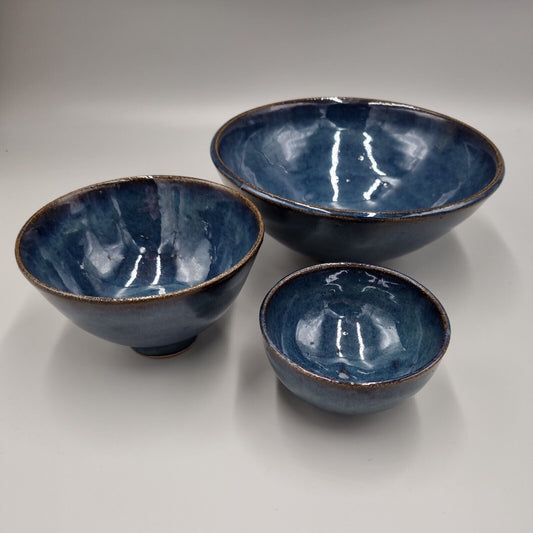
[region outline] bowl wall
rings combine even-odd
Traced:
[[[292,208],[249,193],[246,189],[238,189],[261,210],[267,232],[277,240],[295,251],[324,262],[333,262],[342,261],[376,263],[411,252],[438,239],[471,215],[482,205],[482,201],[467,205],[460,209],[431,215],[396,218],[372,218],[322,214]],[[235,183],[223,175],[221,176],[227,184],[235,187]]]
[[[437,369],[437,364],[433,366],[423,373],[408,380],[401,381],[393,386],[383,387],[376,385],[361,387],[340,386],[336,383],[330,381],[311,379],[303,374],[296,368],[280,358],[274,350],[267,343],[266,352],[272,367],[280,382],[297,397],[323,410],[346,415],[363,415],[382,411],[393,408],[418,392],[429,380]]]
[[[129,346],[143,353],[151,355],[165,355],[176,352],[190,344],[198,334],[205,330],[224,314],[241,291],[255,259],[255,254],[232,273],[199,290],[191,290],[170,294],[163,297],[115,300],[67,298],[59,294],[43,290],[43,295],[70,320],[84,330],[108,341],[119,344]]]

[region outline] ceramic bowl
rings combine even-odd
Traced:
[[[219,318],[237,296],[245,281],[263,239],[263,224],[257,208],[240,194],[225,186],[198,179],[173,176],[142,176],[100,183],[68,194],[46,205],[30,218],[19,233],[16,243],[16,259],[23,274],[63,313],[81,328],[109,341],[130,346],[141,354],[160,357],[174,354],[188,347],[199,333]]]
[[[241,114],[223,125],[214,136],[211,147],[212,160],[226,181],[239,189],[255,202],[263,215],[267,231],[274,237],[291,248],[317,259],[374,262],[405,254],[435,240],[471,214],[501,183],[504,173],[503,159],[494,144],[479,132],[467,125],[444,115],[409,105],[359,98],[315,98],[289,101],[263,106]]]
[[[282,383],[297,396],[325,410],[348,414],[362,414],[388,409],[414,394],[429,380],[448,347],[450,336],[450,325],[445,311],[439,302],[427,289],[407,276],[387,268],[353,263],[331,263],[312,266],[289,275],[272,288],[263,301],[260,312],[260,324],[268,357],[275,372]]]

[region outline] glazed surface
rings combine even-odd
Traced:
[[[456,122],[408,106],[361,101],[336,101],[332,99],[317,102],[286,103],[251,112],[233,122],[219,138],[218,152],[223,163],[244,182],[282,198],[324,208],[374,213],[419,210],[444,206],[467,198],[487,186],[495,175],[497,164],[493,148],[478,134]]]
[[[28,271],[40,281],[56,289],[80,295],[120,298],[159,295],[198,285],[226,271],[245,257],[256,241],[259,229],[258,223],[250,209],[233,195],[223,189],[210,187],[199,181],[146,178],[142,180],[117,182],[99,189],[71,195],[37,218],[24,235],[20,247],[20,257]]]
[[[275,347],[290,361],[315,374],[338,381],[366,383],[399,379],[423,368],[435,358],[442,346],[445,334],[439,309],[419,288],[388,274],[366,269],[360,270],[335,267],[308,272],[304,275],[291,279],[280,287],[270,300],[265,315],[266,330]]]

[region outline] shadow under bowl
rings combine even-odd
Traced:
[[[416,393],[430,378],[447,349],[450,338],[450,325],[445,310],[435,296],[420,284],[403,274],[387,268],[355,263],[332,263],[312,266],[295,272],[284,278],[268,292],[262,304],[260,312],[260,324],[268,357],[273,368],[280,381],[297,396],[325,410],[348,414],[362,414],[388,409]]]
[[[240,114],[223,125],[214,136],[211,147],[212,160],[225,181],[238,188],[257,204],[264,218],[267,231],[279,241],[304,254],[322,260],[375,262],[405,254],[433,241],[469,216],[501,183],[504,173],[503,159],[497,148],[487,137],[468,125],[442,114],[410,105],[371,99],[330,97],[294,100],[267,105]]]
[[[130,346],[143,355],[160,357],[174,354],[188,347],[199,333],[219,318],[237,296],[246,279],[263,239],[263,224],[257,208],[239,193],[225,186],[199,179],[174,176],[139,176],[100,183],[70,193],[48,204],[32,216],[22,228],[16,241],[15,252],[18,266],[29,281],[39,289],[50,302],[82,329],[111,342]]]

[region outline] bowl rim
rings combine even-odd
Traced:
[[[368,222],[391,221],[407,218],[419,218],[452,212],[481,201],[492,194],[499,186],[503,179],[505,171],[504,161],[500,151],[488,137],[475,128],[459,120],[445,114],[417,106],[388,100],[371,98],[338,96],[324,96],[293,99],[275,102],[256,107],[243,112],[233,117],[223,124],[216,132],[211,143],[211,158],[216,168],[228,179],[242,191],[278,207],[280,206],[311,215],[351,220],[356,219],[363,219]],[[496,167],[494,175],[489,183],[472,195],[452,203],[434,207],[419,209],[395,211],[373,211],[341,209],[311,204],[278,195],[251,183],[240,176],[229,168],[220,155],[220,143],[229,128],[243,119],[258,112],[302,104],[311,104],[318,103],[363,104],[377,106],[394,107],[418,112],[442,119],[470,132],[487,144],[496,162]]]
[[[81,302],[113,304],[136,303],[146,303],[152,301],[186,296],[216,285],[229,278],[239,270],[257,254],[264,238],[264,224],[261,214],[255,205],[241,193],[225,185],[205,179],[177,175],[155,174],[126,177],[100,182],[79,188],[60,196],[44,205],[27,220],[18,233],[15,243],[15,255],[18,267],[27,279],[38,288],[53,295]],[[257,237],[248,252],[236,263],[230,268],[212,278],[193,286],[163,294],[120,298],[76,294],[56,288],[43,282],[28,271],[21,257],[20,249],[22,240],[28,229],[45,213],[68,200],[102,188],[109,188],[124,183],[138,183],[150,181],[167,181],[197,185],[218,190],[229,195],[249,208],[258,226]]]
[[[450,343],[451,329],[449,318],[442,304],[431,291],[411,277],[393,269],[364,263],[344,262],[331,262],[313,265],[295,271],[278,281],[269,291],[262,302],[259,314],[260,327],[264,342],[271,354],[303,376],[318,382],[348,389],[365,389],[389,387],[416,379],[435,368],[439,363],[446,352]],[[312,371],[297,363],[279,349],[269,333],[268,324],[266,317],[267,310],[273,297],[281,287],[295,279],[320,270],[338,269],[369,270],[379,275],[386,274],[405,283],[414,287],[428,300],[435,306],[439,314],[442,332],[442,342],[436,354],[425,364],[413,372],[399,378],[375,381],[361,382],[353,380],[346,380],[334,379]]]

